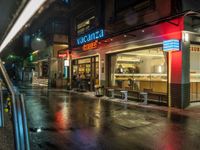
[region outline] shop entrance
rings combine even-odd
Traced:
[[[134,93],[145,92],[149,93],[147,98],[153,101],[162,101],[167,104],[168,97],[167,96],[168,87],[167,84],[167,57],[165,51],[164,53],[161,47],[153,47],[151,48],[147,48],[129,51],[130,52],[123,52],[112,54],[109,57],[109,63],[110,69],[108,77],[109,81],[109,87],[113,88],[116,90],[115,91],[124,89],[129,91],[130,96],[131,98],[131,94],[134,95]],[[136,99],[139,97],[135,97]]]
[[[85,58],[79,59],[77,59],[72,61],[72,71],[73,69],[72,75],[73,79],[72,84],[73,88],[75,88],[86,91],[86,90],[93,91],[94,91],[94,87],[99,84],[99,57],[97,56],[94,56]]]
[[[200,45],[195,44],[191,44],[190,47],[190,102],[199,102],[200,100]]]

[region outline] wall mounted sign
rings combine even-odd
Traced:
[[[169,40],[163,41],[163,51],[167,52],[172,51],[179,51],[180,49],[180,41],[175,39],[173,39]]]
[[[77,45],[82,45],[89,42],[103,38],[105,35],[104,34],[104,30],[102,29],[98,29],[100,30],[97,30],[88,34],[82,36],[77,38],[76,43],[77,41]]]
[[[62,50],[58,51],[58,56],[57,54],[58,58],[67,58],[68,56],[68,52],[65,50]]]
[[[96,40],[92,42],[87,44],[84,44],[82,48],[84,51],[95,49],[98,47],[98,40]]]
[[[58,58],[64,58],[68,56],[66,53],[62,53],[64,54],[58,54]]]

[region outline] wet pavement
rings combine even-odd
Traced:
[[[5,124],[4,128],[0,128],[0,150],[14,150],[14,143],[13,132],[13,128],[12,124],[11,117],[8,113],[5,113],[5,122],[4,126]]]
[[[200,149],[200,118],[192,117],[169,112],[152,110],[144,108],[139,108],[132,106],[128,106],[125,104],[120,104],[89,97],[79,94],[55,91],[49,91],[46,89],[27,89],[25,88],[20,90],[25,94],[25,96],[30,133],[31,147],[32,150],[99,150],[167,150],[196,150]]]

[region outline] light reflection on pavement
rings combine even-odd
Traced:
[[[165,150],[185,150],[192,149],[190,150],[200,149],[200,145],[199,141],[200,137],[200,120],[198,119],[166,112],[152,111],[148,109],[136,108],[132,106],[125,106],[125,104],[118,104],[107,101],[100,100],[87,97],[80,94],[75,94],[64,92],[54,91],[48,91],[44,89],[40,90],[35,90],[33,89],[27,90],[22,89],[21,91],[25,94],[25,97],[28,114],[28,119],[30,131],[31,149],[36,150],[44,149],[77,150],[81,149],[86,150],[91,150],[95,149],[99,150],[104,149],[112,150],[117,149],[124,150],[128,149],[133,150],[144,150],[148,149]]]

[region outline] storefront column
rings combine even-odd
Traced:
[[[180,51],[170,52],[169,51],[168,58],[168,76],[169,76],[168,80],[169,84],[168,88],[169,96],[169,107],[184,108],[185,108],[189,105],[190,99],[190,84],[189,80],[190,74],[190,52],[189,47],[190,43],[188,42],[186,42],[182,41],[180,46],[181,50]]]

